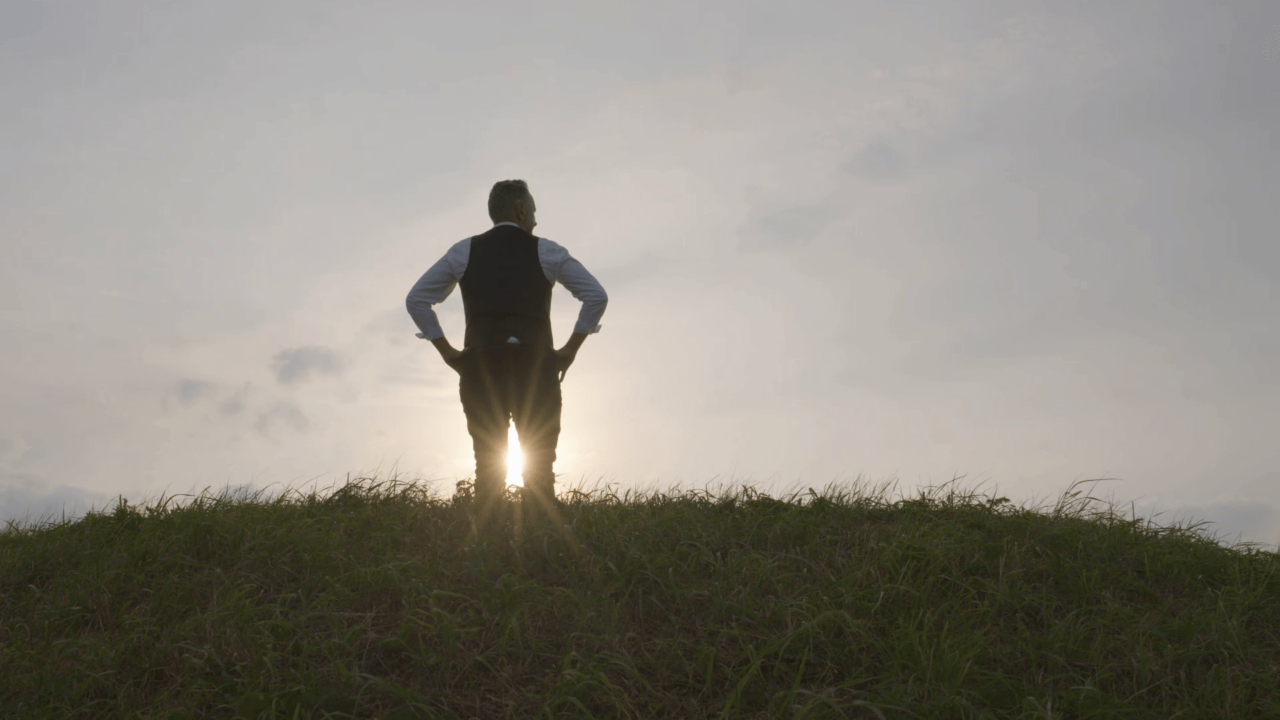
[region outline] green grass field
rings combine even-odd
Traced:
[[[110,511],[43,527],[13,526],[0,535],[0,716],[23,718],[227,717],[274,718],[1280,718],[1280,555],[1246,546],[1224,547],[1194,527],[1163,528],[1119,513],[1072,488],[1053,507],[1027,508],[948,484],[905,498],[854,483],[776,500],[748,489],[627,495],[567,493],[566,528],[515,529],[479,542],[471,532],[466,492],[447,500],[421,485],[361,480],[330,493],[202,496]]]

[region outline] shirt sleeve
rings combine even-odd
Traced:
[[[602,327],[599,322],[605,311],[608,299],[605,291],[601,285],[581,263],[570,255],[566,249],[554,242],[545,238],[539,238],[538,247],[540,261],[545,275],[549,281],[561,283],[582,305],[574,331],[579,333],[590,334],[598,332]]]
[[[471,237],[454,244],[445,255],[425,272],[410,291],[406,299],[406,307],[410,316],[420,330],[416,337],[431,340],[445,336],[432,306],[444,301],[452,292],[464,274],[469,260]]]

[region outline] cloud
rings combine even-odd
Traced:
[[[1220,491],[1193,503],[1178,502],[1168,495],[1152,497],[1139,504],[1136,511],[1139,516],[1155,518],[1157,523],[1163,525],[1186,525],[1204,523],[1203,532],[1229,545],[1236,542],[1259,543],[1271,546],[1273,550],[1280,546],[1280,507],[1275,490],[1280,484],[1280,471],[1267,471],[1233,487],[1229,481],[1215,485]]]
[[[281,426],[291,429],[299,433],[305,433],[308,429],[310,424],[308,419],[296,405],[287,401],[281,401],[266,411],[259,413],[255,428],[262,436],[270,436],[271,431]]]
[[[670,265],[669,260],[655,252],[647,250],[631,261],[623,264],[603,269],[596,273],[603,283],[612,288],[627,286],[653,277],[665,269]]]
[[[246,402],[249,392],[250,386],[247,382],[241,389],[225,399],[218,409],[219,413],[224,416],[232,416],[242,414],[246,408]]]
[[[750,224],[743,232],[741,247],[748,248],[777,247],[800,247],[809,244],[830,224],[839,216],[838,207],[826,204],[791,207],[764,215]]]
[[[10,437],[0,436],[0,467],[11,467],[15,466],[30,452],[31,448],[29,444],[25,439],[18,437]]]
[[[903,172],[907,164],[905,155],[881,140],[869,144],[857,153],[844,167],[846,171],[859,176],[875,179],[886,179],[898,176]]]
[[[324,375],[336,375],[343,371],[343,365],[335,353],[327,348],[316,346],[306,346],[281,351],[272,359],[272,368],[279,382],[288,385],[309,381],[313,373]]]
[[[27,473],[12,473],[0,478],[0,521],[16,521],[19,525],[60,519],[64,513],[68,517],[79,517],[92,509],[101,509],[111,501],[112,497],[106,494],[68,485],[60,485],[50,488],[35,475]]]
[[[208,393],[214,388],[213,384],[205,381],[184,378],[178,382],[176,387],[175,392],[180,403],[185,406],[189,405]]]
[[[1192,524],[1203,521],[1209,534],[1228,544],[1240,541],[1266,544],[1274,547],[1280,544],[1280,510],[1274,505],[1257,499],[1239,500],[1192,505],[1182,505],[1166,516],[1180,524]]]

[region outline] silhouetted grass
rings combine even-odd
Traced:
[[[1193,527],[1162,528],[1100,506],[1073,487],[1054,507],[1027,508],[948,484],[905,498],[856,484],[775,499],[751,490],[567,494],[569,530],[523,533],[511,527],[495,540],[472,539],[465,491],[455,501],[432,495],[425,486],[365,479],[326,494],[212,495],[114,510],[47,527],[13,526],[0,536],[0,715],[18,717],[749,718],[1280,718],[1280,563],[1276,554],[1245,546],[1225,548]]]

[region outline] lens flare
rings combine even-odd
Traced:
[[[506,481],[507,485],[514,485],[521,488],[523,484],[522,474],[523,458],[514,424],[509,428],[508,440],[507,477]]]

